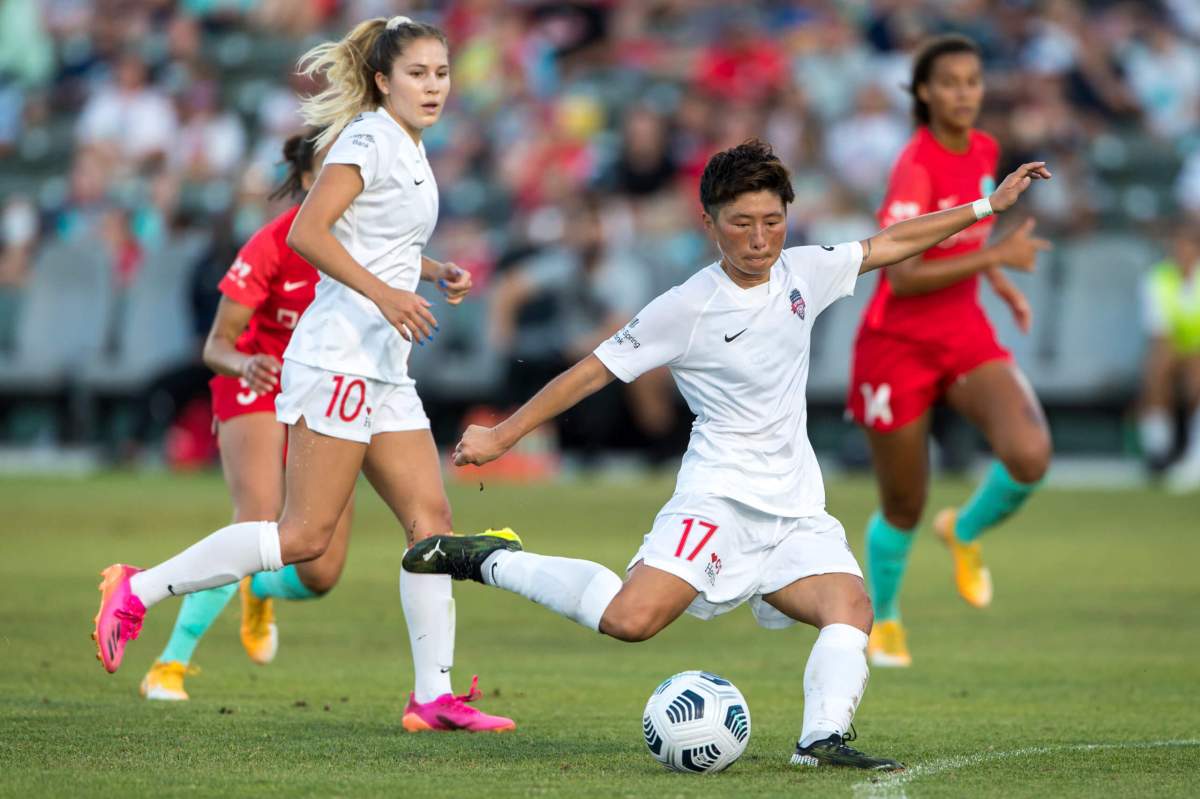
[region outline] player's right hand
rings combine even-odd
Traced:
[[[260,395],[270,394],[277,386],[282,366],[278,359],[262,353],[249,356],[242,364],[241,377],[250,389]]]
[[[1036,224],[1034,219],[1028,218],[995,245],[997,258],[1002,265],[1023,272],[1034,272],[1038,253],[1052,249],[1052,244],[1047,240],[1031,236]]]
[[[400,333],[407,341],[419,343],[432,338],[433,333],[437,328],[437,321],[429,310],[430,303],[422,297],[413,292],[388,287],[375,302],[385,317]]]
[[[453,456],[454,466],[475,465],[482,465],[499,457],[508,449],[501,444],[494,428],[475,425],[469,425],[464,432],[460,441],[456,447]]]
[[[994,213],[1001,213],[1010,208],[1035,179],[1049,179],[1053,177],[1044,162],[1037,161],[1023,164],[1006,177],[999,187],[990,195],[989,200]]]

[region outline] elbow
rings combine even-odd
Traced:
[[[296,229],[294,225],[289,231],[286,238],[286,244],[288,248],[307,260],[307,256],[305,243],[301,234]]]

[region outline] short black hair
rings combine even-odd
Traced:
[[[720,208],[745,193],[767,190],[777,194],[785,207],[795,199],[789,171],[774,153],[770,145],[758,139],[753,139],[717,153],[710,158],[701,177],[700,188],[700,201],[706,212],[715,218]]]
[[[918,86],[928,82],[937,59],[945,55],[961,53],[972,53],[982,61],[982,50],[976,42],[962,34],[945,34],[926,41],[918,50],[914,59],[912,79],[908,89],[913,99],[913,116],[919,125],[929,125],[931,121],[928,105],[920,99],[917,92]]]

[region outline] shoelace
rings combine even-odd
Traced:
[[[849,754],[857,756],[863,756],[862,752],[847,745],[857,739],[857,733],[853,724],[851,723],[849,732],[841,735],[839,747],[844,750]]]
[[[128,625],[129,634],[128,638],[131,640],[138,638],[142,625],[142,617],[132,612],[125,609],[119,609],[114,614],[117,618]]]
[[[482,696],[482,692],[478,688],[478,675],[474,675],[468,692],[463,695],[454,695],[453,699],[457,702],[467,703],[474,702]]]

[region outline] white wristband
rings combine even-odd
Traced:
[[[982,198],[972,202],[972,208],[978,221],[994,214],[989,198]]]

